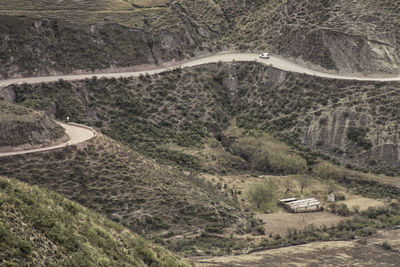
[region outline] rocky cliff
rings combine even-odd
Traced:
[[[52,121],[47,116],[42,113],[38,112],[12,104],[0,101],[0,151],[3,152],[20,150],[35,147],[39,147],[59,143],[68,140],[68,137],[65,133],[63,128]]]

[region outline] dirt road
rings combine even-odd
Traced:
[[[98,134],[94,130],[86,126],[73,123],[66,124],[64,123],[56,122],[64,128],[66,133],[69,137],[68,141],[57,145],[49,146],[45,147],[19,151],[7,152],[0,153],[0,157],[2,157],[23,154],[46,151],[60,148],[65,147],[69,145],[74,145],[94,138]]]
[[[105,77],[106,78],[113,78],[137,76],[148,73],[149,74],[154,74],[164,72],[179,67],[183,68],[196,66],[209,63],[236,61],[239,62],[244,62],[255,61],[263,64],[270,65],[276,68],[291,72],[303,73],[306,74],[335,79],[373,81],[400,81],[400,74],[396,77],[372,77],[350,76],[338,74],[332,74],[314,70],[278,56],[272,56],[268,59],[259,59],[258,54],[246,53],[220,53],[215,55],[193,60],[185,63],[174,65],[170,67],[165,67],[140,71],[127,72],[107,73],[81,74],[75,75],[64,75],[40,77],[16,78],[14,79],[0,80],[0,87],[4,87],[11,84],[20,84],[25,83],[32,84],[36,83],[57,81],[57,80],[61,79],[69,81],[76,80],[80,80],[96,76],[99,78]]]

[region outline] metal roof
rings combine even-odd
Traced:
[[[307,198],[309,199],[304,199],[290,202],[286,203],[285,204],[289,206],[293,209],[298,208],[307,207],[321,205],[321,202],[318,200],[314,198]]]

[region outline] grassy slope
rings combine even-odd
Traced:
[[[183,266],[189,265],[166,250],[143,239],[122,226],[107,219],[55,193],[6,178],[0,176],[0,256],[2,263],[10,266],[33,265],[82,266]]]
[[[10,158],[0,158],[2,168],[0,173],[12,176],[29,183],[46,187],[123,224],[138,233],[153,235],[162,237],[159,241],[177,250],[197,250],[201,251],[205,249],[202,238],[195,239],[208,225],[216,225],[222,229],[226,228],[233,229],[239,228],[238,221],[240,214],[236,204],[222,192],[218,192],[215,186],[191,174],[185,174],[175,169],[162,166],[132,151],[104,136],[100,136],[85,147],[79,148],[72,146],[65,150],[32,155],[18,156]],[[222,249],[230,243],[220,244]]]

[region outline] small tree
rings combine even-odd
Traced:
[[[272,201],[274,201],[276,197],[277,188],[277,184],[272,179],[269,179],[265,180],[261,183],[252,185],[248,192],[249,201],[252,203],[256,204],[257,208],[262,210],[266,210],[268,208]]]
[[[295,184],[293,180],[289,178],[285,178],[282,183],[285,189],[286,189],[285,194],[286,195],[290,192],[292,192],[295,188]]]
[[[303,193],[304,188],[310,185],[311,183],[310,179],[305,177],[301,177],[299,181],[300,186],[301,190],[301,193]]]

